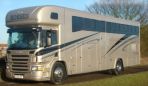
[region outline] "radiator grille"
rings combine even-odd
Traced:
[[[11,58],[12,63],[11,67],[13,72],[16,73],[24,73],[28,72],[30,67],[29,66],[28,64],[30,61],[29,55],[12,55],[12,60]]]

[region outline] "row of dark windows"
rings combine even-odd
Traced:
[[[99,21],[92,19],[85,18],[73,16],[72,19],[72,30],[73,32],[83,30],[88,30],[92,31],[90,30],[97,31],[102,31],[100,30],[105,31],[105,22],[103,21]]]
[[[83,30],[90,31],[106,32],[111,33],[125,34],[134,35],[138,35],[139,33],[139,31],[138,26],[134,26],[121,24],[109,22],[101,21],[93,19],[86,18],[74,16],[72,18],[72,31],[74,32]]]

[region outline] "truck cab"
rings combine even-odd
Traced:
[[[24,8],[13,10],[8,13],[6,17],[6,26],[9,28],[7,32],[9,34],[8,45],[6,65],[6,76],[11,79],[17,79],[28,80],[41,81],[50,80],[51,78],[52,65],[57,61],[59,60],[59,45],[59,28],[61,23],[62,17],[62,13],[63,9],[55,6],[43,6],[41,7],[32,7]]]

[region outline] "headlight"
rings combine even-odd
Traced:
[[[44,67],[43,69],[43,66],[32,66],[32,71],[43,71]]]
[[[6,68],[9,69],[9,65],[7,65]]]
[[[6,67],[6,69],[9,69],[9,65],[10,66],[7,62]]]

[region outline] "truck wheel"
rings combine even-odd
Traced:
[[[114,70],[113,68],[113,72],[115,75],[119,75],[124,69],[122,60],[119,60],[116,62],[116,66]]]
[[[62,63],[58,62],[56,62],[53,67],[52,69],[51,76],[51,82],[54,84],[60,84],[64,81],[67,76],[66,68],[65,67]]]

